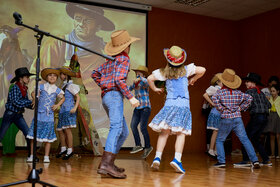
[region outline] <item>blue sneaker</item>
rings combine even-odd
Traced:
[[[153,160],[153,164],[152,162],[151,168],[153,168],[155,170],[159,170],[160,163],[160,159],[161,158],[157,157]]]
[[[173,161],[170,162],[170,164],[176,171],[177,172],[185,174],[183,173],[185,173],[185,169],[183,169],[182,162],[180,162],[176,159],[174,157]]]

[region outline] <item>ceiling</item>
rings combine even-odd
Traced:
[[[189,13],[207,16],[213,17],[230,20],[239,20],[256,15],[262,13],[275,9],[280,8],[280,0],[126,0],[124,1],[137,3],[150,5],[154,7],[165,9],[174,10]],[[184,3],[187,2],[201,2],[205,1],[205,3],[195,6],[179,3],[175,3],[175,1],[179,1]]]

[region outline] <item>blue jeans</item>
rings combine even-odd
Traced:
[[[110,152],[116,154],[118,153],[121,147],[128,136],[129,132],[125,119],[123,115],[123,96],[120,92],[116,91],[111,91],[106,93],[103,97],[102,102],[104,108],[109,118],[110,122],[110,128],[105,147],[105,151]]]
[[[145,144],[145,148],[149,148],[150,146],[150,139],[147,128],[148,120],[151,112],[151,108],[147,107],[140,109],[134,109],[134,110],[131,122],[131,127],[133,134],[136,146],[141,146],[140,137],[139,138],[138,126],[140,122],[140,127],[142,134],[144,138]]]
[[[5,110],[3,117],[2,122],[0,129],[0,143],[4,137],[5,134],[12,123],[13,123],[17,126],[19,130],[21,130],[25,137],[27,136],[29,129],[29,128],[26,122],[23,117],[22,113],[17,113],[9,110]],[[28,139],[26,139],[28,151],[30,152],[30,140]]]
[[[251,161],[254,162],[258,161],[255,151],[250,141],[247,136],[242,119],[243,118],[231,118],[229,119],[221,119],[220,127],[218,133],[216,143],[217,154],[218,154],[217,158],[219,163],[225,163],[225,156],[224,147],[224,143],[227,137],[230,133],[233,130],[243,145]]]
[[[268,161],[269,159],[269,158],[265,150],[260,141],[260,137],[267,123],[267,114],[251,114],[250,120],[246,127],[246,132],[253,145],[255,148],[259,153],[262,158],[263,161]],[[243,161],[249,161],[249,159],[244,147],[242,147]]]

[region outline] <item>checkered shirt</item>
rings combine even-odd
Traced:
[[[269,114],[269,109],[271,108],[271,104],[263,92],[258,93],[256,88],[252,88],[254,89],[249,89],[245,92],[248,94],[252,96],[253,98],[253,100],[249,108],[250,112],[250,114],[265,113]]]
[[[141,109],[147,107],[151,108],[151,106],[149,96],[149,87],[147,79],[143,77],[140,77],[141,81],[137,84],[133,83],[129,88],[130,91],[134,90],[135,92],[135,98],[139,100],[140,104],[140,106],[135,108],[137,109]]]
[[[32,105],[32,101],[28,99],[28,97],[27,93],[25,97],[23,97],[19,87],[15,84],[15,86],[14,84],[8,94],[8,97],[6,105],[5,103],[6,110],[9,110],[15,112],[23,112],[25,107],[28,108],[32,108],[31,103]]]
[[[214,103],[217,110],[221,112],[221,118],[234,118],[241,117],[241,111],[243,111],[247,110],[249,106],[253,99],[253,97],[240,91],[241,90],[231,90],[226,88],[224,89],[218,90],[215,95],[212,96],[213,103]]]
[[[120,91],[127,99],[131,99],[133,96],[128,87],[126,83],[127,76],[129,71],[130,63],[129,57],[126,54],[122,53],[116,56],[114,61],[108,60],[103,64],[99,66],[97,70],[93,70],[93,72],[91,76],[100,88],[101,88],[102,92],[101,96],[103,97],[107,92],[112,91]]]

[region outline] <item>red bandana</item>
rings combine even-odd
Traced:
[[[119,53],[122,55],[127,56],[125,57],[130,58],[127,53],[123,51],[124,52]]]
[[[250,89],[257,89],[257,93],[260,94],[261,92],[259,87],[258,86],[247,88]]]
[[[223,85],[224,86],[220,89],[226,89],[230,90],[230,94],[232,94],[232,89],[227,87]]]
[[[21,84],[18,80],[15,84],[19,87],[23,97],[25,97],[26,96],[28,87],[23,84]]]
[[[169,52],[169,49],[167,52],[167,58],[172,62],[178,64],[182,63],[184,60],[185,54],[183,50],[182,55],[182,56],[176,59],[176,58],[171,56]]]

